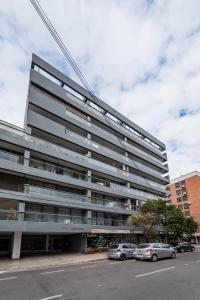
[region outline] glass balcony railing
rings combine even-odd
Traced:
[[[24,188],[25,193],[28,193],[31,197],[31,195],[44,198],[45,197],[57,198],[57,200],[61,199],[65,199],[71,202],[72,203],[77,203],[75,202],[81,203],[85,203],[94,204],[98,206],[111,208],[122,209],[131,209],[131,208],[127,206],[127,202],[125,201],[117,201],[99,198],[89,197],[85,195],[78,194],[52,189],[35,186],[30,185],[26,184]]]
[[[0,210],[0,220],[10,220],[8,221],[12,220],[16,220],[17,218],[17,214],[16,210],[12,209],[7,210],[1,209]]]
[[[70,169],[57,166],[50,163],[45,162],[33,159],[29,159],[29,167],[44,171],[46,171],[58,175],[70,177],[74,179],[78,179],[84,181],[88,181],[103,186],[116,189],[120,189],[121,190],[123,186],[124,191],[134,194],[134,191],[130,191],[130,189],[126,187],[110,181],[99,178],[94,176],[90,177],[87,175],[83,173],[77,172]],[[24,164],[24,160],[23,156],[18,155],[0,150],[0,159],[4,159],[10,161],[20,164]],[[162,188],[164,192],[164,190],[163,186],[159,184],[146,179],[144,179],[145,183],[151,188],[156,187]],[[141,177],[137,176],[138,175],[133,175],[135,178],[141,180]]]
[[[2,159],[6,160],[20,164],[23,164],[24,160],[23,161],[23,156],[18,155],[8,152],[1,150],[0,151],[0,159]]]
[[[120,170],[119,168],[113,166],[95,159],[93,158],[89,158],[86,156],[67,149],[63,147],[44,140],[38,138],[25,133],[24,130],[17,127],[16,128],[11,125],[7,125],[0,122],[0,128],[8,130],[13,134],[19,134],[20,136],[24,136],[25,139],[32,142],[34,144],[39,146],[43,146],[49,149],[66,155],[69,156],[75,157],[82,160],[87,161],[95,165],[102,167],[111,171],[116,172]],[[91,140],[77,134],[76,133],[66,129],[68,134],[76,138],[80,141],[81,140],[85,143],[91,144],[93,146],[97,148],[101,149],[106,152],[113,156],[113,151],[106,147]],[[145,169],[146,169],[147,174],[149,172],[154,172],[156,176],[160,176],[160,173],[152,169],[137,162],[135,162],[135,166],[138,170]],[[126,162],[128,162],[132,163],[130,159],[126,157]],[[82,119],[81,117],[77,116],[77,118]],[[122,141],[122,143],[127,144],[126,142]],[[89,122],[83,119],[84,121],[88,123]],[[74,114],[70,112],[71,114],[76,115]]]
[[[18,215],[22,216],[23,214],[24,218],[24,222],[33,222],[46,223],[50,223],[71,224],[82,224],[89,225],[108,226],[128,226],[126,221],[114,219],[94,218],[89,218],[73,215],[54,214],[44,213],[32,211],[26,211],[23,213],[16,211],[8,210],[4,210],[0,209],[0,220],[13,221],[17,221],[18,219]],[[18,220],[21,221],[22,219]]]
[[[116,140],[120,140],[121,143],[127,147],[131,148],[144,155],[145,156],[149,157],[150,159],[160,163],[160,160],[145,152],[137,147],[136,147],[129,143],[125,142],[125,141],[115,137],[115,136],[112,135],[112,139],[115,138]],[[79,121],[83,122],[84,123],[89,126],[91,126],[91,123],[85,119],[72,112],[68,110],[66,110],[66,114],[71,116]],[[117,127],[124,129],[122,130],[127,130],[119,124],[114,121],[110,119],[109,119],[113,124],[119,126]],[[99,147],[105,148],[105,151],[109,151],[113,153],[113,151],[99,144],[98,143]],[[99,128],[93,124],[92,125],[94,128],[97,127],[97,132],[99,129]],[[154,170],[148,167],[147,168],[152,171],[154,171]],[[110,133],[105,131],[106,132],[106,133],[111,135]],[[101,129],[102,130],[104,131],[105,130]],[[160,173],[158,172],[157,172],[158,174]],[[78,137],[78,134],[77,135]]]

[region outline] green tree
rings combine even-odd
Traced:
[[[175,207],[171,207],[167,212],[166,216],[162,223],[166,231],[169,232],[173,233],[174,237],[176,240],[180,239],[185,231],[185,218],[183,214],[180,210],[180,209]]]
[[[129,219],[129,225],[131,226],[135,226],[141,229],[143,232],[144,237],[146,242],[149,242],[151,238],[155,235],[156,231],[155,230],[156,218],[154,214],[150,212],[142,213],[143,212],[132,215]]]
[[[168,206],[167,206],[166,202],[161,199],[156,199],[158,200],[147,200],[143,205],[141,208],[141,212],[144,213],[150,212],[150,213],[154,214],[156,221],[155,219],[156,224],[161,224],[163,219],[164,219],[168,210]]]
[[[188,240],[190,240],[191,239],[193,234],[197,231],[198,227],[198,223],[195,221],[193,217],[189,217],[185,219],[185,228],[184,232]]]

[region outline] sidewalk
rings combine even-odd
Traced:
[[[68,265],[72,265],[82,263],[92,262],[94,261],[106,259],[106,252],[102,252],[104,253],[84,254],[75,253],[71,254],[51,254],[45,255],[24,257],[19,260],[13,260],[6,258],[0,258],[0,273],[5,271],[10,272],[15,271],[32,270],[30,269],[46,268],[60,266]]]

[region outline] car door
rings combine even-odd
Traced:
[[[188,243],[184,243],[184,249],[185,251],[189,251],[190,249],[190,247]]]
[[[128,249],[127,250],[130,258],[134,257],[133,256],[133,252],[135,248],[135,245],[131,244],[128,244]]]
[[[123,244],[122,247],[124,255],[125,253],[126,258],[130,257],[129,256],[129,252],[128,249],[129,249],[127,244]]]
[[[153,252],[157,254],[158,257],[163,257],[162,254],[163,256],[161,245],[158,243],[154,243],[153,246]]]
[[[163,256],[163,257],[168,258],[166,257],[171,257],[172,250],[171,249],[170,245],[166,244],[162,244]]]

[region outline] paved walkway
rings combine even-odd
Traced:
[[[70,254],[52,254],[45,255],[24,257],[19,260],[13,260],[6,258],[0,258],[0,273],[4,271],[16,271],[28,270],[33,269],[44,268],[67,265],[71,265],[81,263],[89,262],[106,259],[106,252],[101,252],[103,253],[85,254],[80,254],[76,253]]]

